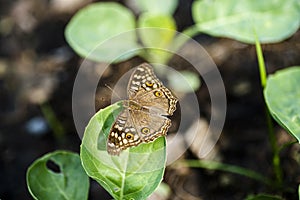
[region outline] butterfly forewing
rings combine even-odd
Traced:
[[[151,66],[144,63],[136,68],[129,81],[128,88],[128,94],[129,100],[124,100],[124,109],[116,119],[109,133],[107,144],[107,150],[110,155],[119,155],[120,152],[132,146],[136,146],[143,142],[150,142],[161,136],[165,136],[171,124],[171,120],[162,115],[172,115],[176,108],[177,99],[171,92],[171,91],[164,86],[155,75]]]
[[[156,76],[153,71],[152,67],[148,64],[144,63],[136,68],[136,70],[132,74],[128,86],[128,95],[130,99],[145,107],[149,108],[151,110],[157,110],[158,113],[162,115],[172,115],[176,108],[177,99],[168,88],[165,87],[162,83]]]

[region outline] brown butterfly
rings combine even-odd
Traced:
[[[172,115],[176,108],[176,104],[178,100],[169,89],[165,87],[162,83],[155,75],[151,65],[145,63],[138,66],[132,74],[130,78],[127,90],[128,96],[128,100],[123,100],[124,109],[117,117],[109,133],[107,141],[107,152],[112,155],[119,155],[121,151],[133,146],[137,146],[141,143],[145,143],[153,141],[158,137],[166,135],[168,129],[171,125],[171,120],[166,117]]]

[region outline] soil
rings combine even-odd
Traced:
[[[72,91],[75,78],[82,59],[74,53],[65,40],[64,35],[64,28],[76,11],[91,1],[87,1],[70,7],[58,7],[49,3],[54,1],[44,1],[34,0],[5,2],[1,0],[0,5],[0,116],[0,200],[32,199],[27,189],[26,182],[26,170],[34,160],[47,153],[60,149],[73,151],[78,153],[81,142],[74,125],[72,113]],[[267,177],[274,178],[272,166],[272,152],[268,136],[264,104],[257,63],[255,47],[224,38],[215,38],[202,34],[195,38],[209,53],[218,67],[225,85],[227,100],[227,109],[225,125],[214,151],[221,162],[240,166],[257,171]],[[231,173],[197,168],[167,168],[164,181],[171,189],[170,199],[243,199],[250,194],[267,193],[281,196],[285,199],[298,199],[298,186],[300,182],[299,153],[299,144],[294,144],[283,149],[280,155],[283,174],[284,188],[275,190],[255,180]],[[290,38],[285,41],[275,44],[262,45],[268,74],[272,74],[277,70],[300,64],[300,30]],[[114,85],[118,80],[121,74],[143,61],[136,57],[129,60],[111,66],[99,84],[96,99],[96,108],[99,109],[109,105],[111,92],[105,85]],[[193,24],[190,11],[191,1],[181,1],[175,15],[179,31]],[[207,89],[204,84],[200,89],[195,92],[199,100],[199,106],[204,118],[209,119],[210,113],[210,101]],[[63,128],[63,132],[55,131],[48,125],[42,110],[48,106],[54,112],[59,123]],[[95,182],[91,180],[89,199],[111,199],[108,193]],[[282,145],[295,140],[273,121],[278,144]],[[187,159],[197,159],[197,155],[190,148],[183,156]],[[193,70],[188,66],[176,64],[177,69],[184,70]],[[179,117],[180,113],[176,113],[174,117],[175,122]]]

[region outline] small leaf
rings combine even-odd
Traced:
[[[173,55],[168,51],[176,33],[176,23],[171,15],[167,15],[148,13],[144,13],[139,17],[138,24],[138,33],[142,42],[145,47],[150,49],[146,49],[148,54],[144,56],[149,62],[164,63]]]
[[[89,176],[94,179],[111,194],[114,199],[146,199],[157,187],[161,181],[163,176],[166,160],[165,137],[161,137],[152,142],[138,145],[137,147],[132,147],[121,152],[120,156],[112,156],[107,153],[106,148],[106,139],[108,135],[115,118],[122,109],[121,103],[116,103],[108,107],[97,112],[91,119],[85,131],[81,147],[81,151],[80,155],[82,160],[83,166]]]
[[[73,17],[67,26],[65,32],[66,39],[70,45],[79,55],[95,61],[104,62],[118,62],[134,56],[138,53],[134,51],[128,53],[128,52],[138,47],[136,33],[135,31],[129,31],[135,29],[135,18],[131,11],[117,3],[107,2],[103,3],[93,3],[82,9]]]
[[[168,14],[172,15],[175,11],[178,5],[178,0],[162,0],[164,1],[158,0],[150,0],[152,1],[146,0],[135,0],[135,2],[138,6],[143,12],[150,12],[158,14]]]
[[[81,165],[80,159],[77,154],[65,151],[55,151],[55,152],[47,154],[35,161],[28,169],[26,178],[29,191],[35,200],[52,200],[54,199],[59,200],[83,200],[88,198],[89,180]]]
[[[217,1],[203,0],[194,2],[192,9],[193,18],[197,26],[199,31],[215,36],[232,38],[243,42],[255,44],[255,33],[257,34],[258,38],[261,43],[272,43],[281,41],[293,35],[298,29],[300,25],[300,7],[299,0],[287,0],[283,1],[273,0],[266,1],[256,0],[223,0]]]
[[[295,66],[297,67],[292,67],[285,69],[277,71],[274,75],[270,75],[267,80],[267,84],[264,93],[266,103],[269,109],[271,114],[278,123],[283,127],[290,133],[300,141],[300,91],[299,87],[300,79],[300,66]]]

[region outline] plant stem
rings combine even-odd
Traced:
[[[172,46],[171,50],[172,49],[175,52],[180,49],[181,46],[183,45],[190,39],[196,35],[200,32],[197,26],[196,25],[192,25],[194,26],[191,26],[186,29],[174,39]]]
[[[267,123],[269,139],[270,141],[273,153],[273,167],[276,179],[277,186],[280,186],[282,183],[282,173],[280,163],[279,148],[276,142],[276,139],[273,127],[272,119],[269,111],[265,103],[265,111]],[[256,34],[256,40],[255,44],[256,48],[256,52],[258,61],[260,74],[261,84],[263,88],[264,89],[266,85],[267,76],[266,75],[266,67],[265,67],[263,55],[261,47]]]
[[[61,139],[64,134],[64,128],[60,122],[57,118],[52,108],[49,104],[45,103],[40,105],[41,110],[44,116],[53,132],[56,139]]]
[[[256,39],[255,44],[256,48],[256,52],[259,66],[259,70],[260,74],[261,84],[263,88],[264,89],[266,85],[267,76],[266,75],[266,69],[265,65],[262,51],[261,46],[257,38]]]
[[[204,160],[185,160],[181,163],[186,165],[189,167],[194,167],[208,169],[213,170],[217,170],[229,172],[245,176],[264,183],[268,185],[272,185],[272,181],[263,175],[252,170],[237,166],[228,164],[226,164],[214,161]]]
[[[198,25],[194,25],[192,26],[191,26],[184,30],[182,33],[190,37],[191,38],[200,33],[200,31],[198,27],[196,26]]]

